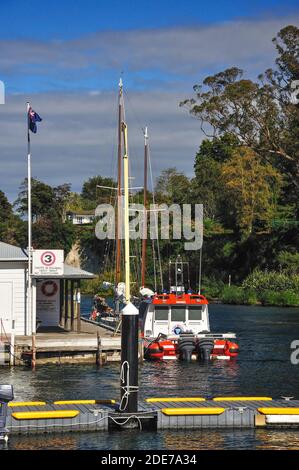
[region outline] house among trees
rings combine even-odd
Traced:
[[[74,225],[83,225],[92,224],[95,218],[95,213],[94,209],[89,211],[84,211],[68,212],[67,215],[68,220],[70,220],[73,224]]]

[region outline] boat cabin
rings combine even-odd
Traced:
[[[150,301],[141,303],[140,312],[141,327],[145,337],[155,338],[161,333],[170,337],[178,337],[181,333],[189,332],[195,334],[202,332],[210,332],[208,309],[208,301],[203,295],[195,294],[173,294],[167,294],[155,295]]]

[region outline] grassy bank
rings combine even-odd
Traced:
[[[297,272],[285,271],[264,271],[256,269],[243,281],[242,286],[233,285],[229,286],[221,281],[213,279],[203,279],[202,293],[206,295],[209,300],[213,300],[217,299],[226,304],[247,305],[253,305],[276,306],[295,307],[299,306],[299,276]]]
[[[279,291],[269,290],[265,290],[258,292],[253,289],[247,289],[242,287],[232,286],[228,287],[228,286],[223,289],[221,299],[222,302],[228,304],[254,305],[259,304],[266,306],[284,306],[286,307],[299,306],[299,294],[291,290]]]

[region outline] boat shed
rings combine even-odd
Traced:
[[[80,331],[80,280],[85,279],[91,279],[95,277],[92,273],[64,264],[63,274],[50,277],[52,278],[32,276],[32,314],[28,310],[28,295],[27,291],[28,279],[28,258],[27,251],[19,247],[0,242],[0,329],[1,335],[9,334],[14,330],[15,335],[31,335],[39,328],[51,328],[60,326],[67,330],[74,331]]]

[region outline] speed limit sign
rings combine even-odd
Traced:
[[[34,250],[33,255],[33,274],[36,276],[45,276],[49,277],[50,274],[52,276],[63,275],[64,271],[64,250]]]
[[[40,259],[41,259],[41,261],[42,265],[47,266],[52,266],[55,264],[56,258],[55,253],[52,251],[47,251],[43,252]]]

